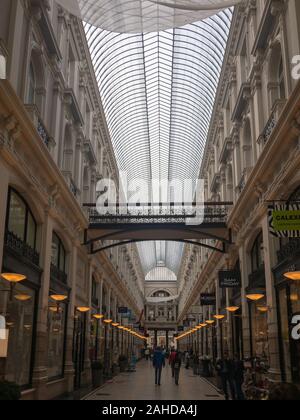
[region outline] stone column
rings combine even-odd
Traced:
[[[65,375],[67,383],[67,390],[69,393],[73,391],[74,387],[74,377],[75,371],[73,361],[73,348],[74,328],[75,316],[76,294],[76,288],[77,266],[77,248],[74,242],[70,256],[70,260],[68,278],[68,283],[71,288],[69,299],[67,328],[66,347]]]
[[[39,296],[37,319],[36,332],[35,362],[33,372],[33,386],[36,390],[36,399],[41,400],[45,398],[47,394],[47,390],[46,387],[48,379],[47,373],[48,355],[48,337],[47,324],[49,300],[50,276],[51,257],[52,245],[53,222],[48,209],[45,213],[45,218],[43,226],[40,259],[40,264],[43,268],[43,272],[41,280],[41,286]]]
[[[278,325],[277,310],[276,291],[274,285],[274,279],[272,269],[277,264],[276,253],[276,247],[275,238],[271,237],[269,230],[269,224],[268,215],[266,214],[262,222],[264,250],[265,271],[266,287],[267,305],[269,309],[268,316],[268,338],[269,346],[270,368],[269,372],[274,380],[281,381],[280,356],[278,338]]]
[[[1,165],[0,168],[1,173],[0,194],[1,199],[0,202],[0,270],[2,270],[3,258],[4,243],[5,237],[5,230],[6,218],[7,206],[8,192],[9,180],[8,173],[3,165]],[[1,137],[0,139],[0,145],[1,143]]]
[[[239,253],[241,268],[241,275],[242,285],[241,292],[242,312],[243,334],[244,357],[248,358],[251,357],[251,346],[249,314],[249,309],[248,302],[246,296],[246,290],[245,290],[249,283],[249,275],[250,271],[249,262],[247,251],[243,243],[239,248]]]

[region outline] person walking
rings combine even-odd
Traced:
[[[153,366],[155,369],[155,385],[161,385],[161,376],[163,367],[165,367],[165,358],[163,353],[160,347],[159,347],[154,351],[153,360]]]
[[[175,374],[174,367],[174,363],[176,356],[176,350],[173,348],[170,355],[169,360],[169,365],[171,366],[172,372],[172,376],[174,379]]]
[[[233,364],[234,362],[234,381],[235,389],[237,400],[241,400],[243,401],[245,400],[245,396],[243,390],[244,378],[244,374],[245,370],[244,363],[239,357],[236,353],[235,358]]]
[[[175,383],[178,387],[179,383],[179,379],[181,366],[182,363],[181,358],[181,354],[178,352],[175,353],[175,358],[173,363],[173,367],[175,380]]]
[[[150,356],[150,349],[147,347],[145,351],[145,355],[146,361],[148,361]]]
[[[229,359],[229,354],[225,352],[223,359],[218,360],[216,364],[216,369],[221,379],[223,391],[225,396],[225,400],[229,400],[228,384],[229,386],[232,400],[236,400],[234,381],[234,363],[233,361]]]

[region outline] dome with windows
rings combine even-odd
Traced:
[[[145,279],[147,281],[166,281],[175,282],[177,281],[177,277],[173,271],[168,268],[162,263],[158,263],[158,266],[148,272]]]

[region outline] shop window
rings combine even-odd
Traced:
[[[251,253],[251,263],[252,273],[253,273],[261,269],[264,263],[264,255],[263,240],[263,236],[262,232],[261,232],[256,239],[252,248]]]
[[[252,329],[253,355],[266,365],[267,368],[269,362],[269,355],[268,332],[268,312],[263,309],[267,307],[266,301],[259,301],[259,305],[252,303],[250,305],[251,319]]]
[[[53,265],[57,268],[64,272],[65,272],[65,250],[61,240],[60,239],[57,235],[58,234],[53,233],[52,244],[52,253],[51,260]]]
[[[9,331],[8,340],[8,354],[4,364],[4,380],[14,382],[24,388],[29,387],[31,382],[32,370],[33,332],[35,307],[35,291],[23,283],[16,285],[12,297],[10,297],[10,293],[6,292],[7,288],[7,283],[0,279],[0,314],[4,316],[6,320],[6,325]]]
[[[36,249],[36,243],[37,225],[35,220],[29,207],[23,198],[14,190],[10,188],[9,193],[8,205],[7,226],[7,233],[14,236],[17,239],[28,245],[33,249]]]
[[[51,299],[49,299],[48,318],[48,379],[53,379],[63,377],[64,371],[65,338],[66,334],[66,325],[67,305],[61,302],[59,306],[55,305]]]

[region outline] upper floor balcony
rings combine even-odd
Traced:
[[[33,104],[25,104],[25,108],[27,111],[42,141],[48,149],[51,152],[55,145],[55,143],[54,139],[50,135],[40,115],[40,113],[37,106]]]
[[[277,100],[276,100],[272,109],[271,114],[263,131],[259,137],[258,139],[258,143],[263,147],[266,145],[272,135],[277,124],[279,120],[281,114],[283,110],[286,103],[286,99],[279,99]]]

